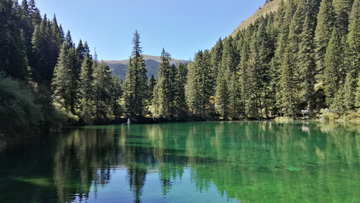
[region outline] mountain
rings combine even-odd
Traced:
[[[245,20],[240,23],[239,25],[230,35],[234,37],[237,33],[239,31],[243,29],[245,29],[250,25],[255,22],[255,20],[261,16],[265,16],[267,14],[272,12],[276,12],[278,8],[280,3],[283,0],[268,0],[270,1],[266,3],[261,7],[251,16]],[[283,1],[286,2],[286,0]]]
[[[112,74],[121,78],[124,80],[126,75],[126,66],[128,62],[128,58],[127,60],[120,60],[122,61],[114,60],[110,60],[104,61],[105,64],[109,66],[112,70]],[[147,73],[147,77],[150,79],[151,75],[157,76],[157,69],[160,62],[160,56],[142,55],[145,61]],[[175,64],[177,67],[177,64],[182,63],[189,63],[189,61],[184,60],[172,59],[170,64]]]

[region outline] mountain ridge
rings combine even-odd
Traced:
[[[103,60],[104,63],[109,66],[112,70],[112,74],[124,80],[126,76],[126,66],[129,60],[130,59],[125,59],[127,60]],[[157,76],[157,70],[158,66],[161,61],[160,56],[155,56],[142,54],[143,58],[144,58],[147,72],[147,77],[150,78],[153,74],[156,78]],[[173,64],[177,65],[180,63],[189,63],[189,60],[173,59],[170,62],[171,66]]]

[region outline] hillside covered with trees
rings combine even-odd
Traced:
[[[148,77],[140,43],[140,34],[135,30],[131,55],[126,66],[126,76],[124,81],[112,75],[110,67],[97,59],[96,52],[92,56],[87,42],[79,41],[76,46],[72,40],[70,30],[65,33],[55,16],[50,21],[46,15],[41,16],[34,0],[24,0],[20,3],[12,0],[0,0],[0,123],[0,131],[9,132],[32,128],[56,129],[65,124],[93,124],[115,122],[128,117],[151,117],[155,119],[177,120],[198,119],[255,119],[273,117],[278,115],[296,118],[301,110],[307,109],[311,112],[320,112],[320,109],[328,108],[334,112],[355,111],[360,105],[359,69],[360,59],[360,0],[293,0],[281,1],[277,11],[261,16],[252,24],[225,39],[220,39],[211,50],[198,51],[192,63],[173,65],[170,53],[162,49],[156,77]]]
[[[225,117],[236,118],[252,118],[267,117],[273,115],[280,115],[295,117],[300,114],[300,110],[307,109],[311,112],[318,112],[323,108],[328,108],[334,112],[342,112],[353,110],[360,106],[359,70],[360,58],[360,1],[344,0],[289,0],[281,2],[277,11],[258,18],[253,24],[238,32],[235,37],[230,36],[223,40],[219,40],[211,51],[199,51],[194,63],[188,65],[189,71],[187,86],[196,88],[189,88],[187,92],[189,108],[191,112],[202,116],[206,113],[217,113]],[[207,99],[215,96],[214,101]],[[201,70],[206,70],[209,72],[205,74]]]

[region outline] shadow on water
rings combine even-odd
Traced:
[[[152,197],[145,191],[148,177],[154,173],[158,174],[161,190],[160,196],[156,196],[154,202],[161,201],[161,197],[176,198],[185,201],[192,197],[192,193],[186,196],[176,191],[181,180],[188,176],[196,189],[193,193],[202,193],[215,187],[218,192],[210,195],[224,197],[223,201],[230,199],[242,202],[287,202],[320,201],[351,202],[360,199],[358,182],[360,177],[360,127],[355,127],[310,123],[278,124],[270,122],[212,122],[208,123],[189,123],[127,126],[102,126],[73,129],[66,129],[61,133],[52,134],[46,138],[38,138],[6,148],[6,141],[0,140],[0,202],[82,202],[98,196],[100,192],[114,181],[114,173],[119,170],[126,170],[126,184],[132,194],[131,201],[136,202]]]

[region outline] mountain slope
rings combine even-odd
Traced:
[[[120,61],[116,60],[112,60],[104,61],[105,64],[109,66],[112,70],[112,74],[121,78],[124,80],[126,75],[126,66],[128,62],[128,58],[127,60],[122,60]],[[153,74],[156,78],[157,74],[157,69],[160,62],[161,61],[159,56],[143,55],[142,55],[145,61],[147,72],[147,77],[150,78]],[[172,59],[170,64],[174,64],[176,65],[180,63],[188,63],[188,61],[184,60]]]
[[[240,23],[239,26],[229,35],[234,37],[237,33],[239,31],[246,28],[250,25],[255,22],[255,20],[261,16],[264,16],[269,13],[277,11],[278,8],[281,1],[282,0],[274,0],[267,3],[261,7],[251,16],[245,20]],[[286,0],[283,1],[286,2]]]

